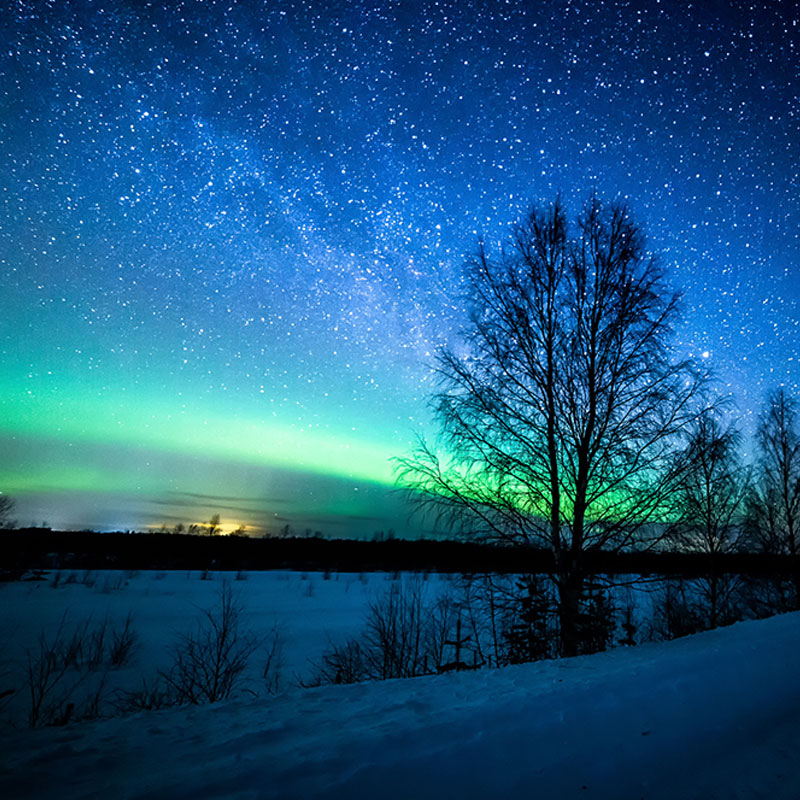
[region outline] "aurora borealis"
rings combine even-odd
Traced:
[[[0,266],[3,282],[0,322],[0,490],[16,497],[18,520],[64,527],[131,528],[198,521],[218,510],[226,524],[358,534],[409,527],[401,500],[392,495],[392,457],[406,452],[417,432],[433,432],[425,402],[432,389],[431,355],[464,324],[459,268],[480,237],[495,244],[532,203],[561,193],[573,209],[592,191],[626,200],[685,297],[685,320],[676,334],[677,346],[712,365],[721,393],[731,392],[746,429],[772,387],[800,387],[800,19],[788,4],[633,2],[185,2],[53,2],[17,2],[5,13],[1,60]]]

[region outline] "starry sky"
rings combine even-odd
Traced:
[[[0,364],[0,490],[16,497],[18,522],[120,530],[201,521],[219,511],[225,527],[367,536],[378,530],[420,533],[393,485],[391,457],[405,454],[419,432],[436,433],[425,401],[434,387],[431,355],[455,339],[466,318],[459,272],[480,239],[496,245],[533,204],[562,194],[573,216],[590,193],[626,200],[686,301],[676,346],[711,365],[721,393],[731,393],[747,431],[770,389],[783,385],[797,394],[800,375],[800,19],[795,4],[726,2],[378,2],[187,2],[20,0],[7,5],[0,40]]]

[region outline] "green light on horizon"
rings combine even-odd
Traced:
[[[346,478],[389,486],[395,484],[390,458],[405,446],[350,438],[338,431],[300,428],[294,426],[194,407],[179,408],[159,398],[99,397],[57,397],[40,395],[26,397],[23,402],[14,402],[6,396],[0,430],[8,434],[78,443],[117,444],[164,452],[198,456],[247,464],[255,464]],[[90,468],[86,474],[95,474],[97,470]]]

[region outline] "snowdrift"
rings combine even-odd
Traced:
[[[745,623],[672,642],[622,649],[589,657],[409,680],[299,690],[271,699],[175,709],[43,731],[23,731],[1,739],[0,793],[5,797],[112,798],[604,798],[800,798],[800,679],[800,613]]]

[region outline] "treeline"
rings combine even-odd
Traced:
[[[163,569],[264,570],[281,569],[353,572],[384,571],[432,571],[444,573],[552,574],[557,570],[553,553],[544,549],[433,539],[371,541],[317,538],[263,538],[217,537],[152,533],[111,533],[54,531],[40,528],[5,530],[0,538],[0,562],[3,572],[14,576],[31,569]],[[591,574],[653,576],[692,578],[713,574],[789,577],[800,574],[800,557],[770,553],[725,553],[669,552],[594,552],[586,554],[585,568]]]

